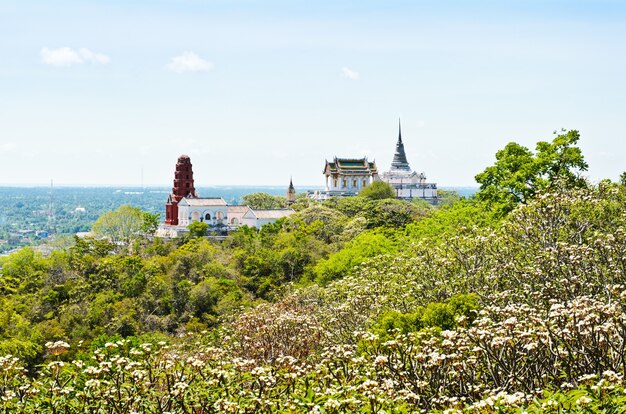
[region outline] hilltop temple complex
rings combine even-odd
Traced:
[[[208,224],[210,229],[226,232],[234,230],[243,225],[259,228],[265,224],[272,223],[295,212],[291,209],[254,209],[244,205],[229,205],[222,197],[199,197],[195,190],[192,165],[189,156],[181,155],[178,159],[176,164],[172,191],[165,204],[166,217],[164,222],[157,231],[157,236],[168,237],[177,237],[188,232],[187,226],[194,222],[203,222]],[[291,182],[288,192],[295,202],[295,189]]]
[[[332,162],[326,160],[323,172],[325,179],[325,191],[310,191],[308,196],[316,200],[324,200],[334,196],[353,196],[358,194],[361,189],[375,181],[380,180],[388,183],[394,188],[397,198],[406,200],[423,199],[433,203],[437,203],[437,183],[427,183],[425,174],[412,171],[407,160],[401,133],[401,127],[399,123],[399,132],[394,155],[390,170],[379,175],[375,162],[368,161],[367,157],[361,158],[339,158],[335,156]]]
[[[223,233],[234,230],[243,225],[259,228],[265,224],[271,223],[294,212],[291,208],[265,210],[253,209],[248,206],[230,205],[221,197],[200,197],[195,190],[192,165],[189,156],[181,154],[176,163],[172,190],[165,205],[165,223],[159,227],[157,235],[176,237],[188,231],[187,226],[194,222],[204,222],[212,229]],[[336,196],[355,196],[366,186],[376,181],[385,181],[394,188],[397,198],[406,200],[423,199],[433,203],[437,203],[437,184],[426,182],[426,175],[412,170],[407,159],[399,123],[398,137],[390,170],[386,171],[379,175],[376,163],[366,158],[339,158],[335,156],[332,161],[326,160],[322,173],[325,177],[325,190],[309,191],[308,196],[316,200],[324,200]],[[286,203],[288,207],[296,203],[296,192],[291,179],[286,196]]]

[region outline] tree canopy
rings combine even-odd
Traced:
[[[359,192],[359,196],[368,198],[372,200],[388,199],[397,197],[394,188],[389,184],[385,182],[377,180],[373,182],[365,187]]]
[[[203,222],[195,221],[197,222],[193,222],[186,227],[189,229],[189,236],[195,238],[199,237],[203,237],[207,235],[208,227],[209,227],[207,223]]]
[[[113,212],[106,213],[100,216],[93,226],[92,230],[95,235],[109,239],[115,244],[129,244],[132,239],[147,233],[153,233],[156,228],[155,225],[158,219],[158,215],[152,215],[144,212],[138,208],[127,205],[123,205]]]
[[[535,153],[520,144],[512,142],[496,153],[496,163],[475,176],[476,181],[480,184],[480,189],[477,195],[478,200],[486,202],[487,206],[498,210],[505,215],[519,204],[525,204],[536,195],[537,191],[554,189],[557,185],[566,188],[585,187],[585,181],[579,174],[588,168],[581,151],[576,145],[580,137],[579,132],[575,130],[563,131],[550,142],[542,141],[537,143]]]
[[[277,209],[284,208],[286,204],[286,198],[282,196],[276,196],[261,192],[257,192],[243,196],[243,204],[248,206],[254,209]]]

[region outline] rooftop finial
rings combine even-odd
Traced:
[[[401,120],[399,116],[399,132],[398,141],[401,145],[402,144],[401,129]]]

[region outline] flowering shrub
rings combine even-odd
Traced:
[[[71,353],[80,345],[57,341],[46,343],[46,362],[33,371],[26,371],[26,362],[8,355],[0,358],[0,408],[6,412],[45,413],[224,413],[281,412],[344,413],[468,412],[497,413],[622,412],[625,405],[626,345],[626,206],[622,189],[602,187],[539,196],[535,201],[514,211],[498,229],[469,229],[445,240],[417,239],[400,254],[383,256],[359,265],[351,275],[327,285],[295,289],[273,304],[263,304],[234,318],[229,325],[211,333],[187,334],[166,342],[141,344],[127,339],[107,343],[92,352]]]

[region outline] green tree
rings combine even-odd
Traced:
[[[365,197],[333,197],[323,203],[324,206],[329,207],[342,213],[349,217],[354,217],[372,208],[373,200]]]
[[[509,143],[501,150],[496,153],[496,161],[494,165],[487,168],[481,173],[477,174],[475,178],[480,185],[480,189],[476,196],[478,200],[486,202],[487,206],[506,214],[520,204],[526,204],[540,190],[552,189],[556,186],[567,188],[581,187],[585,185],[585,181],[580,177],[579,172],[587,170],[588,166],[579,148],[575,146],[580,137],[579,132],[575,130],[565,131],[561,134],[556,136],[552,142],[538,141],[535,154],[527,148],[514,142]]]
[[[123,205],[115,211],[106,213],[100,216],[94,224],[92,229],[93,233],[101,237],[109,239],[115,244],[123,244],[128,245],[132,239],[143,234],[144,218],[144,212],[137,208],[127,205]]]
[[[331,243],[343,230],[344,226],[347,221],[347,217],[339,211],[321,204],[314,204],[309,207],[284,219],[283,223],[283,227],[288,230],[296,228],[303,224],[309,226],[308,231],[318,239]]]
[[[384,254],[394,254],[397,250],[397,242],[389,234],[373,231],[368,231],[358,235],[351,241],[346,243],[345,247],[337,252],[332,254],[326,259],[319,260],[315,266],[314,270],[317,280],[321,284],[326,284],[333,280],[339,279],[353,273],[355,267],[369,259]]]
[[[456,191],[452,191],[444,190],[439,189],[437,193],[438,197],[438,206],[450,206],[460,201],[462,198]]]
[[[208,224],[204,222],[201,222],[197,221],[192,223],[187,226],[188,230],[189,228],[189,233],[190,237],[195,238],[203,237],[207,235],[208,228]]]
[[[34,292],[42,286],[47,269],[47,262],[40,254],[30,247],[25,247],[7,257],[0,258],[0,294],[7,294],[29,292]]]
[[[247,205],[251,208],[256,209],[277,209],[284,208],[286,204],[286,198],[281,196],[275,196],[261,192],[246,195],[242,197],[243,201],[243,204]]]
[[[396,193],[393,187],[389,184],[385,182],[381,181],[375,181],[365,187],[359,192],[359,196],[368,198],[372,200],[389,199],[396,198]]]
[[[468,200],[461,200],[451,205],[444,205],[437,209],[433,209],[430,216],[406,226],[406,234],[413,238],[426,238],[435,242],[446,243],[449,238],[460,234],[476,226],[482,228],[495,228],[498,222],[495,212],[485,209],[483,205],[474,199]]]
[[[410,223],[417,221],[419,218],[428,216],[433,208],[428,204],[422,205],[401,200],[393,199],[385,199],[381,200],[372,201],[371,208],[362,213],[367,220],[367,228],[386,227],[391,227],[400,228],[405,226]]]
[[[160,219],[160,214],[152,214],[147,212],[143,212],[143,217],[141,229],[144,234],[149,235],[154,235],[158,227]]]

